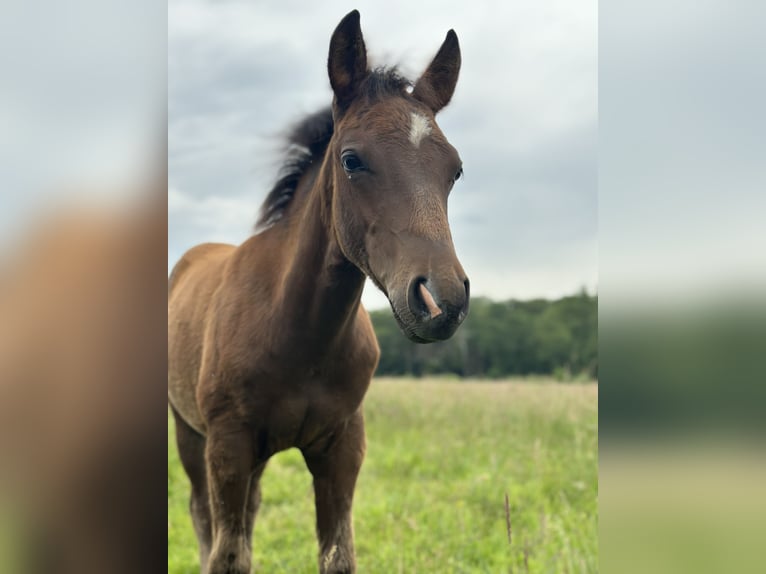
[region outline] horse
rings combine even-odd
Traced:
[[[190,510],[199,544],[201,572],[211,574],[244,574],[250,572],[252,528],[261,500],[259,481],[271,455],[297,446],[313,478],[320,573],[356,572],[351,511],[355,485],[366,449],[362,404],[381,353],[368,315],[360,302],[366,276],[386,295],[402,332],[412,341],[426,343],[450,338],[466,316],[469,302],[469,280],[456,256],[447,216],[447,197],[463,171],[460,156],[436,124],[435,116],[452,98],[462,61],[457,36],[452,29],[422,76],[412,84],[392,68],[369,68],[358,10],[342,18],[331,37],[327,67],[333,95],[332,106],[298,123],[290,137],[292,148],[278,180],[264,202],[254,235],[240,245],[202,244],[185,253],[170,273],[168,302],[168,390],[180,458],[191,483]]]

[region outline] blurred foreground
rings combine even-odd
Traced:
[[[762,542],[766,537],[764,439],[766,435],[766,231],[766,170],[763,162],[766,88],[762,62],[766,41],[762,28],[766,7],[762,2],[603,2],[599,4],[599,352],[600,467],[599,503],[601,570],[606,573],[744,573],[765,571]]]
[[[12,257],[3,262],[0,282],[0,454],[0,545],[12,555],[0,558],[0,571],[60,573],[147,572],[161,571],[164,505],[162,474],[165,391],[166,354],[165,295],[165,259],[166,222],[164,177],[150,189],[141,190],[138,201],[108,209],[83,209],[41,221],[27,232]]]
[[[0,403],[0,572],[59,574],[150,573],[164,571],[163,530],[166,519],[163,482],[166,341],[165,308],[166,280],[166,6],[148,0],[114,1],[27,2],[10,0],[0,8],[0,49],[3,73],[0,79]]]
[[[762,547],[766,524],[766,459],[762,450],[758,451],[726,441],[721,442],[668,439],[661,444],[644,442],[639,444],[601,446],[599,477],[599,538],[601,550],[601,571],[634,574],[650,572],[657,574],[684,573],[763,573],[764,564]]]
[[[763,572],[761,544],[766,531],[766,452],[763,447],[766,436],[766,387],[764,381],[766,353],[766,325],[763,302],[744,294],[724,300],[708,299],[670,306],[660,303],[647,310],[636,303],[633,308],[601,314],[600,458],[599,487],[601,562],[603,572],[645,573],[676,573]]]

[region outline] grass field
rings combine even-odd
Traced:
[[[597,386],[516,381],[492,382],[374,379],[365,403],[368,450],[356,490],[354,511],[357,560],[359,573],[454,573],[481,572],[584,573],[598,571],[597,520]],[[255,526],[253,560],[255,572],[317,573],[312,481],[299,452],[293,449],[273,457],[262,480],[263,501]],[[199,572],[197,547],[188,511],[189,483],[177,458],[171,416],[168,429],[168,573],[177,574]],[[511,544],[508,540],[505,494],[510,500]]]

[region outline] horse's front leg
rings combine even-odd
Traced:
[[[206,461],[211,511],[213,542],[208,565],[208,574],[249,574],[251,561],[251,543],[249,536],[248,500],[254,466],[253,438],[250,432],[244,428],[220,427],[209,428],[206,449]]]
[[[336,428],[329,442],[303,452],[307,465],[313,476],[319,549],[319,567],[321,574],[355,573],[356,569],[353,541],[353,531],[351,511],[355,484],[364,457],[365,447],[365,440],[363,416],[360,409],[350,420]]]

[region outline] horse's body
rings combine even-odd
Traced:
[[[314,478],[321,572],[353,572],[355,568],[351,514],[353,490],[366,448],[361,404],[378,361],[379,351],[369,317],[359,302],[366,275],[372,278],[390,298],[396,318],[410,339],[426,342],[450,337],[467,312],[467,281],[454,253],[446,219],[446,196],[460,168],[459,159],[432,119],[450,98],[458,75],[459,51],[453,31],[410,96],[402,79],[389,72],[369,72],[357,12],[352,12],[340,23],[332,38],[328,68],[335,96],[333,108],[307,119],[293,134],[292,141],[305,149],[288,163],[288,169],[265,203],[261,223],[266,228],[238,247],[220,244],[199,245],[185,254],[172,272],[169,288],[169,400],[175,417],[180,457],[192,483],[191,512],[199,541],[202,570],[212,573],[249,573],[252,526],[260,502],[259,479],[270,456],[286,448],[299,447]],[[389,170],[390,159],[404,160]]]

